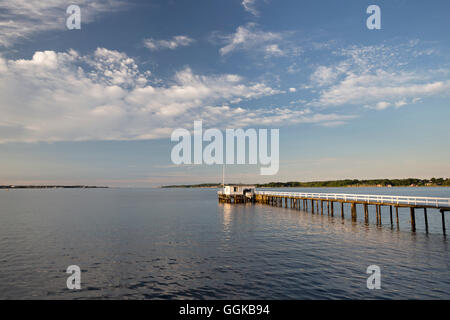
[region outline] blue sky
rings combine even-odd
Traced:
[[[280,128],[280,170],[276,176],[259,176],[259,166],[237,165],[227,167],[227,180],[235,182],[250,182],[362,178],[385,178],[450,176],[450,130],[448,124],[450,113],[450,58],[449,21],[450,3],[446,1],[377,1],[219,0],[125,1],[118,0],[46,1],[0,0],[0,184],[43,183],[74,183],[119,186],[155,186],[163,184],[217,182],[221,177],[221,166],[174,166],[169,158],[173,145],[169,136],[175,128],[192,128],[194,120],[202,120],[206,128]],[[65,25],[68,4],[78,4],[81,9],[81,30],[68,30]],[[368,30],[366,8],[374,3],[381,8],[381,30]]]

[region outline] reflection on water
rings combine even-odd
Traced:
[[[225,204],[221,204],[223,209],[223,217],[224,233],[228,233],[230,230],[232,220],[233,216],[232,217],[233,209],[232,205],[228,203],[223,203]]]
[[[449,298],[450,286],[448,239],[443,236],[439,225],[428,234],[419,230],[415,234],[408,231],[407,215],[402,214],[400,230],[390,224],[389,219],[383,216],[383,226],[374,226],[374,212],[369,225],[360,219],[351,221],[348,208],[345,220],[340,217],[340,208],[336,208],[334,217],[291,209],[249,204],[218,204],[215,190],[204,189],[196,190],[110,189],[106,190],[19,190],[0,193],[0,298],[84,299],[88,298],[209,299],[328,299],[351,298]],[[82,291],[69,291],[66,287],[66,267],[74,263],[82,268]],[[374,291],[366,289],[366,267],[373,264],[380,266],[382,275],[382,289]],[[448,191],[435,188],[432,193]]]

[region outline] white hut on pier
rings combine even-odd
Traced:
[[[256,187],[255,186],[241,185],[227,185],[222,188],[221,193],[221,194],[229,196],[241,195],[245,195],[249,197],[253,197],[254,196]]]

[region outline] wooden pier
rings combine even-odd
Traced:
[[[374,206],[376,214],[376,225],[382,225],[382,207],[389,207],[389,216],[391,225],[394,226],[394,207],[395,209],[395,223],[399,229],[399,208],[409,208],[411,229],[412,233],[416,231],[416,214],[419,209],[423,210],[426,233],[429,229],[428,220],[428,213],[427,209],[436,209],[440,212],[442,221],[442,228],[444,235],[446,234],[445,217],[445,213],[450,210],[450,198],[419,197],[409,196],[365,195],[359,194],[339,194],[317,193],[286,192],[266,191],[255,191],[252,196],[246,195],[227,195],[220,191],[218,191],[219,202],[236,203],[257,203],[280,207],[308,210],[313,214],[324,214],[324,202],[326,205],[326,211],[328,215],[334,216],[335,212],[335,204],[340,204],[340,214],[342,219],[345,219],[344,204],[350,204],[350,214],[353,221],[357,220],[358,213],[357,206],[362,207],[364,215],[364,221],[369,224],[369,206]]]

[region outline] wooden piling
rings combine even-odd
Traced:
[[[424,213],[425,227],[427,234],[428,232],[428,223],[427,212],[427,208],[424,208]]]
[[[378,226],[379,222],[379,205],[377,205],[375,206],[376,212],[376,223]]]
[[[440,210],[442,218],[442,223],[443,233],[445,236],[446,232],[445,219],[445,211],[442,209]]]
[[[357,220],[357,216],[356,205],[353,201],[351,204],[351,212],[352,220],[355,221]]]
[[[364,211],[365,219],[365,223],[368,223],[369,221],[368,206],[368,204],[364,204]]]
[[[331,215],[333,218],[334,214],[334,202],[332,201],[330,203]]]
[[[379,224],[382,225],[382,207],[380,204],[379,209]]]
[[[344,204],[345,203],[341,202],[341,217],[344,218],[345,217],[344,214]]]
[[[391,205],[390,207],[390,217],[391,227],[393,224],[393,210]]]
[[[410,209],[411,223],[411,228],[412,232],[415,232],[416,231],[415,218],[415,210],[412,206]]]
[[[312,214],[314,214],[314,201],[315,200],[311,199],[311,206]]]
[[[323,202],[321,199],[320,203],[321,201],[321,215],[323,215]]]
[[[398,210],[398,206],[396,206],[396,217],[397,229],[399,229],[399,217]]]

